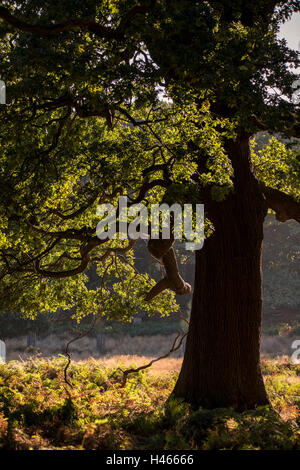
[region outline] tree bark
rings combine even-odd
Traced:
[[[263,235],[263,223],[266,212],[266,204],[256,179],[252,171],[248,138],[244,137],[235,142],[228,142],[226,147],[234,168],[234,191],[222,203],[210,202],[207,206],[208,217],[213,221],[215,233],[205,241],[203,248],[196,253],[196,264],[195,283],[190,324],[182,368],[173,394],[197,407],[201,405],[208,408],[225,407],[232,407],[237,410],[251,409],[269,403],[265,389],[260,368],[260,342],[262,301],[261,278],[261,250]]]

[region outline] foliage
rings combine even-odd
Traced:
[[[274,217],[269,216],[265,219],[263,253],[263,296],[265,308],[273,308],[286,306],[295,307],[299,305],[298,294],[300,288],[299,279],[299,229],[297,224],[292,221],[282,224],[276,221]],[[287,140],[279,136],[275,137],[263,134],[258,134],[252,144],[252,158],[257,176],[260,180],[273,187],[291,195],[296,199],[300,199],[300,171],[299,148],[299,139]]]
[[[256,151],[256,146],[257,144],[255,140],[252,143],[252,158],[256,173],[259,179],[272,187],[283,191],[295,197],[295,199],[300,199],[300,157],[299,150],[295,149],[288,149],[284,142],[280,142],[276,137],[270,137],[266,145]],[[299,145],[299,140],[297,139],[295,145]]]
[[[208,208],[206,233],[212,234],[213,207],[227,207],[222,203],[233,191],[246,202],[246,191],[242,191],[245,175],[251,189],[260,192],[252,177],[248,146],[249,137],[261,130],[291,136],[299,135],[299,105],[293,102],[294,84],[300,56],[277,37],[281,23],[300,10],[299,1],[258,0],[254,2],[229,0],[193,2],[187,0],[129,1],[100,1],[8,0],[0,9],[0,47],[1,77],[7,84],[8,106],[0,107],[0,287],[1,309],[34,318],[37,312],[54,312],[76,306],[76,318],[80,320],[89,315],[130,322],[135,314],[143,311],[150,315],[169,315],[179,310],[173,291],[163,292],[149,305],[143,300],[156,281],[147,274],[136,272],[133,255],[124,239],[101,240],[96,236],[97,204],[109,202],[116,207],[119,195],[127,195],[130,203],[197,202],[199,198]],[[131,380],[125,390],[119,390],[115,384],[105,392],[99,390],[107,372],[92,371],[96,379],[91,380],[88,365],[73,366],[73,378],[79,385],[72,395],[64,389],[55,362],[48,376],[48,363],[33,363],[23,366],[5,366],[2,389],[4,445],[12,447],[21,445],[15,430],[22,429],[24,442],[36,447],[49,440],[54,447],[64,440],[67,446],[131,448],[145,436],[126,429],[134,424],[136,406],[147,412],[149,393],[159,388],[158,382],[143,374]],[[141,447],[156,443],[157,448],[296,448],[295,434],[289,425],[282,423],[268,410],[259,410],[241,417],[224,410],[216,413],[201,409],[193,415],[182,403],[170,401],[167,408],[157,408],[152,416],[141,418],[150,435],[141,443]],[[295,155],[273,140],[265,150],[253,154],[254,165],[264,182],[298,197],[297,178],[300,170]],[[89,268],[95,268],[100,282],[88,289]],[[160,397],[167,393],[170,380],[161,378],[165,385]],[[263,214],[262,198],[257,197],[261,218]],[[279,393],[281,388],[275,382],[269,384]],[[250,295],[260,288],[256,280]],[[48,384],[46,396],[42,384]],[[232,145],[241,152],[230,151]],[[130,418],[125,403],[132,411]],[[258,248],[258,239],[252,245]]]
[[[280,327],[278,321],[270,327],[268,317],[271,309],[280,309],[299,306],[298,296],[299,288],[299,229],[296,222],[290,221],[283,224],[277,222],[274,216],[269,214],[265,221],[264,228],[263,259],[263,303],[267,318],[263,318],[263,332],[269,335],[278,335]],[[23,317],[16,313],[4,312],[0,313],[0,334],[2,338],[14,337],[34,331],[40,336],[45,336],[53,333],[57,334],[78,326],[76,318],[71,318],[74,314],[74,308],[67,312],[58,311],[54,313],[47,312],[37,314],[34,321]],[[128,334],[136,336],[141,335],[166,334],[175,332],[179,329],[185,329],[185,325],[179,323],[178,312],[172,312],[171,316],[161,318],[160,314],[147,316],[139,311],[139,315],[144,320],[139,324],[125,323],[121,321],[108,321],[98,327],[110,335]],[[141,240],[134,249],[135,256],[134,263],[141,273],[148,273],[154,279],[159,279],[159,270],[156,263],[150,257],[146,257],[144,253],[145,247]],[[194,261],[194,255],[186,253],[181,244],[176,244],[177,257],[181,267],[181,273],[188,282],[193,283]],[[178,299],[179,304],[184,315],[188,316],[191,308],[189,295]],[[99,279],[95,270],[88,273],[89,281],[88,288],[96,289],[99,284]],[[81,321],[83,329],[88,327],[93,319],[93,315],[88,315]],[[97,324],[91,334],[98,332]],[[268,325],[264,324],[264,320],[268,320]],[[123,320],[121,316],[118,320]]]
[[[96,207],[101,201],[116,205],[118,195],[127,195],[132,202],[138,199],[143,184],[152,185],[147,195],[147,202],[195,202],[199,187],[208,187],[211,200],[222,201],[233,189],[231,163],[224,149],[224,139],[234,139],[239,127],[254,135],[262,126],[272,132],[279,130],[286,134],[293,134],[296,108],[292,102],[294,75],[292,68],[298,65],[297,53],[288,49],[285,42],[277,40],[279,25],[300,7],[294,2],[281,2],[274,11],[274,1],[261,0],[252,6],[226,0],[220,2],[158,1],[138,7],[134,1],[91,1],[82,3],[65,0],[61,2],[32,0],[6,2],[7,13],[33,27],[16,28],[6,20],[0,23],[1,78],[7,83],[8,106],[0,107],[0,213],[1,309],[33,317],[38,313],[70,308],[76,304],[78,320],[89,313],[128,321],[140,309],[152,314],[165,314],[177,311],[173,293],[167,292],[157,297],[150,307],[142,300],[155,282],[147,275],[135,273],[132,254],[112,257],[110,250],[125,249],[124,240],[101,242],[95,237]],[[278,178],[288,179],[286,189],[290,190],[295,180],[293,157],[282,148],[283,167],[275,173],[267,162],[275,158],[271,148],[262,158],[263,174],[272,184],[280,185]],[[103,285],[88,290],[86,274],[93,264]],[[54,24],[71,24],[54,34],[48,34]],[[271,94],[272,86],[282,94]],[[37,31],[35,27],[46,28],[46,33]]]
[[[203,409],[193,410],[187,405],[173,399],[164,404],[174,385],[177,374],[170,372],[158,375],[147,372],[141,372],[129,378],[124,389],[119,386],[120,372],[118,368],[121,364],[112,369],[105,368],[95,360],[71,364],[69,374],[74,386],[72,390],[67,390],[63,378],[64,358],[49,360],[31,360],[27,362],[12,362],[0,366],[0,392],[1,398],[0,421],[0,447],[7,449],[195,449],[205,449],[209,450],[224,449],[254,450],[265,449],[291,450],[300,448],[299,433],[297,429],[297,412],[299,405],[299,367],[288,361],[263,361],[263,371],[272,404],[281,417],[266,407],[249,412],[238,413],[228,409],[209,410]]]
[[[57,315],[43,314],[37,315],[34,321],[24,318],[16,313],[6,312],[2,312],[0,315],[0,337],[3,339],[25,335],[33,331],[41,335],[42,333],[46,335],[49,334],[53,326],[58,324],[54,321],[57,320]]]

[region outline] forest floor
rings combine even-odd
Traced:
[[[277,360],[263,358],[262,366],[266,387],[275,412],[265,407],[250,412],[238,413],[228,409],[207,410],[201,409],[194,411],[186,404],[173,400],[166,401],[173,389],[181,362],[181,358],[171,358],[158,362],[150,369],[129,375],[125,386],[121,386],[122,371],[131,365],[137,366],[149,362],[149,357],[120,357],[105,358],[101,361],[93,359],[71,363],[68,372],[68,379],[72,386],[66,384],[64,377],[65,358],[48,359],[34,358],[27,361],[13,361],[0,365],[0,448],[13,450],[34,449],[96,449],[101,450],[130,449],[165,449],[170,450],[209,449],[300,449],[299,413],[300,403],[300,365],[292,364],[287,356]]]

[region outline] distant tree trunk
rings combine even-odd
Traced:
[[[104,333],[101,333],[96,336],[96,346],[97,352],[102,354],[103,353],[105,352],[105,337]]]
[[[27,336],[27,347],[36,347],[36,333],[32,332],[34,333],[28,333]]]
[[[196,267],[194,291],[190,324],[183,364],[174,392],[174,396],[182,398],[195,406],[201,405],[209,408],[222,407],[233,407],[238,410],[245,410],[268,404],[268,399],[265,389],[260,368],[260,341],[262,298],[261,283],[261,248],[263,236],[263,223],[266,212],[265,204],[251,167],[248,138],[244,137],[235,143],[228,143],[227,147],[235,172],[235,190],[221,203],[210,202],[207,208],[209,217],[214,223],[215,233],[205,241],[203,249],[196,252]]]

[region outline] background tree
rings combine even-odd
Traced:
[[[95,307],[128,317],[149,287],[149,279],[134,275],[127,250],[122,269],[118,264],[128,247],[98,239],[95,235],[95,205],[101,201],[113,201],[126,190],[134,202],[159,200],[205,202],[209,238],[196,256],[195,286],[189,332],[183,366],[173,394],[195,405],[226,406],[245,409],[268,403],[259,366],[259,345],[261,318],[261,245],[263,237],[263,223],[268,207],[275,211],[279,221],[300,220],[300,206],[295,200],[298,188],[287,186],[284,174],[276,187],[266,174],[258,181],[253,165],[249,138],[259,131],[280,132],[289,137],[299,133],[299,106],[292,102],[295,75],[290,68],[299,66],[298,55],[277,39],[278,26],[300,7],[294,1],[215,1],[85,2],[44,2],[29,0],[25,2],[7,2],[0,8],[2,77],[6,81],[9,106],[1,110],[2,190],[2,228],[3,298],[10,285],[10,297],[6,296],[7,305],[13,300],[17,307],[35,310],[44,302],[53,309],[75,303],[83,314]],[[154,301],[147,308],[164,310],[170,299],[168,291],[156,297],[166,286],[177,293],[187,293],[189,289],[177,270],[171,242],[165,247],[157,241],[155,249],[151,241],[148,248],[162,258],[166,271],[166,280],[150,290],[145,299]],[[101,285],[97,291],[87,291],[83,273],[91,263],[97,263],[100,277],[105,280],[106,273],[119,280],[110,292]],[[162,92],[170,98],[171,105],[162,104]],[[26,300],[18,294],[25,291]]]

